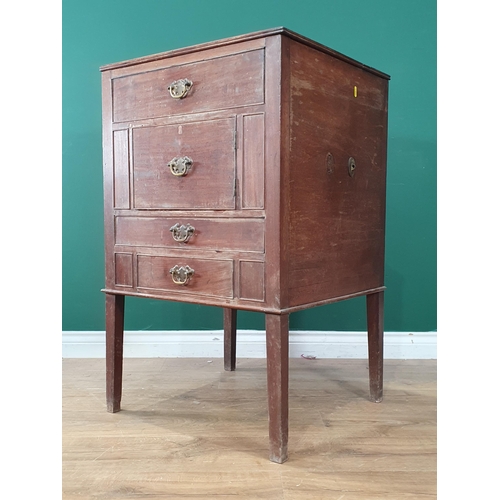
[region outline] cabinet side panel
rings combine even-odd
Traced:
[[[289,286],[290,305],[294,306],[326,300],[383,286],[384,264],[385,202],[387,112],[387,80],[292,40],[290,49],[291,83],[290,150]],[[355,165],[354,174],[349,174],[349,159],[354,158]]]

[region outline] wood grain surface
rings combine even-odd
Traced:
[[[224,371],[222,359],[124,359],[122,411],[114,414],[106,412],[105,393],[105,361],[100,359],[63,359],[63,471],[62,498],[66,500],[105,499],[250,499],[419,500],[436,498],[436,362],[431,360],[385,360],[384,401],[378,405],[369,401],[367,361],[363,360],[309,360],[292,358],[290,362],[289,437],[289,460],[281,466],[268,461],[268,430],[265,359],[239,359],[237,372]]]
[[[266,312],[267,372],[270,460],[281,463],[288,459],[288,313],[295,308],[305,308],[367,294],[371,400],[382,399],[385,200],[388,77],[289,31],[282,29],[199,46],[197,55],[190,49],[125,63],[103,68],[103,123],[106,259],[106,294],[134,295]],[[107,298],[108,412],[120,410],[121,370],[121,340],[124,330],[123,299]],[[234,315],[225,312],[226,368],[234,369]],[[189,244],[173,242],[169,233],[173,223],[193,225]],[[186,78],[193,82],[183,99],[174,99],[167,90],[173,81]],[[251,436],[251,423],[242,418],[243,428]],[[179,269],[192,278],[174,279]],[[188,170],[176,171],[174,167],[179,160]],[[240,396],[245,400],[248,391],[242,389]],[[196,493],[197,498],[213,495]],[[210,423],[203,432],[211,433]]]
[[[113,80],[114,121],[119,122],[171,115],[230,108],[263,102],[263,88],[264,54],[262,49],[253,51],[220,57],[210,61],[202,61],[185,64],[186,60],[178,61],[172,60],[172,67],[155,71],[146,71],[140,70],[135,74]],[[194,83],[189,93],[189,99],[173,99],[167,90],[170,83],[185,78],[190,80]]]
[[[233,118],[210,120],[188,124],[138,128],[133,130],[133,167],[134,207],[141,209],[180,209],[227,209],[235,207],[235,161],[234,142],[236,122]],[[194,162],[186,176],[180,177],[173,176],[167,164],[172,160],[181,157],[188,157]]]

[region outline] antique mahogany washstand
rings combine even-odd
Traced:
[[[266,329],[270,459],[281,464],[287,459],[288,411],[289,316],[290,312],[366,295],[370,399],[378,403],[382,398],[383,368],[383,306],[388,76],[282,27],[131,60],[102,67],[106,285],[106,368],[108,412],[119,412],[122,390],[124,303],[126,295],[223,307],[224,315],[224,369],[235,370],[237,309],[265,313]]]

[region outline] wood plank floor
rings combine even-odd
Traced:
[[[385,390],[383,403],[375,404],[368,401],[368,369],[365,360],[290,360],[290,420],[289,461],[281,465],[268,462],[268,434],[265,359],[238,359],[236,372],[224,372],[222,359],[125,359],[122,412],[107,414],[105,400],[105,362],[101,359],[63,359],[63,442],[62,459],[63,499],[223,499],[322,500],[403,500],[436,498],[436,360],[386,360],[385,365]]]

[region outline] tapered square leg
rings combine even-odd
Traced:
[[[236,339],[237,309],[223,308],[224,320],[224,369],[227,371],[234,371],[236,363]]]
[[[382,401],[383,395],[383,342],[384,328],[384,292],[377,292],[366,296],[367,306],[368,347],[369,361],[370,399],[374,402],[378,402]]]
[[[106,294],[106,391],[107,411],[112,413],[120,411],[120,406],[122,390],[123,350],[124,316],[124,301],[125,297],[122,295]]]
[[[289,370],[289,315],[266,314],[266,331],[268,399],[270,458],[273,462],[282,463],[286,461],[288,457],[288,392]]]

